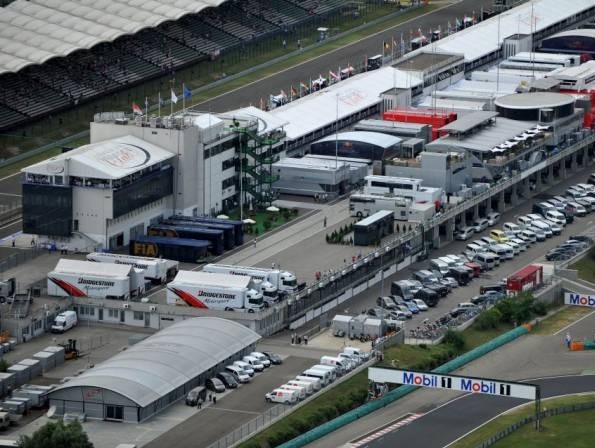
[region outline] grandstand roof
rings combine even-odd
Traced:
[[[466,62],[473,61],[493,52],[499,48],[503,40],[513,34],[531,34],[532,30],[537,32],[594,6],[593,0],[535,0],[523,4],[454,34],[447,36],[431,45],[438,51],[464,54]],[[427,52],[427,47],[415,51],[420,52]],[[531,10],[533,4],[533,25]]]
[[[6,72],[15,72],[31,64],[40,64],[54,57],[66,56],[79,49],[86,49],[103,42],[110,42],[123,35],[135,33],[145,28],[154,27],[168,20],[175,20],[185,15],[199,12],[206,8],[219,6],[227,0],[76,0],[16,0],[4,8],[0,8],[0,74]]]
[[[357,75],[274,109],[267,113],[276,119],[288,123],[285,127],[286,134],[288,140],[295,140],[316,130],[333,124],[337,118],[337,94],[339,99],[338,111],[339,119],[343,119],[377,104],[382,101],[381,94],[394,87],[399,88],[415,87],[423,82],[410,72],[406,72],[389,67],[383,68]]]

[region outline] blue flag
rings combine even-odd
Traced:
[[[184,84],[183,89],[183,97],[186,98],[191,98],[192,94],[191,90],[189,90]]]

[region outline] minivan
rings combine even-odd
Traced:
[[[545,213],[544,217],[549,220],[554,222],[562,226],[566,226],[566,218],[564,214],[556,210],[547,210]]]
[[[479,233],[487,229],[489,225],[489,223],[488,219],[482,218],[481,218],[473,222],[473,227],[476,233]]]
[[[491,226],[495,225],[500,219],[500,213],[496,212],[490,212],[492,213],[488,213],[486,217],[488,221],[488,225]]]
[[[508,241],[508,237],[506,236],[502,230],[496,230],[498,229],[494,230],[491,230],[489,234],[490,237],[499,243],[503,243]]]
[[[251,365],[244,361],[235,361],[231,364],[233,365],[244,371],[244,373],[245,373],[251,377],[253,377],[255,372],[254,368]]]
[[[474,228],[472,227],[465,227],[461,229],[456,231],[454,235],[456,240],[460,240],[465,241],[472,237],[472,236],[474,232]]]
[[[70,311],[65,311],[57,315],[51,328],[51,332],[55,333],[56,332],[63,333],[68,330],[76,326],[78,322],[76,312],[69,310]]]
[[[484,250],[479,246],[476,244],[472,243],[467,245],[465,250],[464,253],[467,258],[471,260],[473,260],[476,256],[476,255]]]
[[[537,240],[536,235],[532,230],[528,229],[523,229],[519,234],[520,237],[530,243],[535,243]]]
[[[186,396],[185,400],[185,404],[189,406],[197,406],[199,402],[204,403],[206,399],[207,393],[207,388],[203,386],[198,386],[189,391]]]
[[[242,361],[246,363],[256,372],[262,372],[264,369],[264,365],[257,358],[250,356],[244,356]]]
[[[255,358],[260,362],[260,363],[264,365],[265,369],[271,366],[271,362],[269,358],[264,354],[260,352],[252,352],[248,355]]]
[[[546,202],[541,202],[539,203],[534,203],[532,207],[532,213],[538,214],[540,215],[544,215],[546,211],[551,210],[556,210],[555,206],[553,204]]]
[[[449,265],[443,261],[442,261],[438,259],[434,259],[430,261],[430,263],[431,269],[439,271],[442,275],[446,275],[448,273],[449,269]]]
[[[497,255],[499,256],[501,260],[511,259],[514,258],[514,252],[512,248],[512,247],[502,244],[497,244],[493,246],[492,246],[491,250]]]
[[[518,225],[523,228],[528,228],[531,224],[533,220],[525,216],[519,216],[517,220]]]
[[[433,307],[437,305],[440,297],[437,292],[431,289],[427,288],[423,288],[417,291],[415,295],[415,299],[421,299],[426,303],[428,307]]]
[[[412,299],[414,294],[411,290],[411,285],[405,280],[396,281],[392,282],[391,287],[391,295],[400,297],[406,300]]]
[[[544,222],[540,220],[536,220],[534,221],[533,221],[530,227],[530,229],[535,229],[535,228],[540,230],[545,234],[546,238],[550,238],[554,235],[550,227]]]
[[[499,258],[496,254],[488,252],[477,253],[475,260],[479,263],[483,265],[487,269],[492,269],[498,266],[500,262]]]
[[[246,383],[250,382],[250,377],[244,370],[237,366],[233,365],[225,366],[225,370],[231,374],[232,374],[236,381],[240,383]]]
[[[586,207],[583,205],[576,202],[569,202],[566,207],[571,207],[573,210],[576,216],[582,217],[586,216],[588,212]],[[589,208],[590,210],[590,205]]]

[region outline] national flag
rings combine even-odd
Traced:
[[[178,98],[175,93],[173,89],[171,89],[171,102],[175,104],[177,103],[178,99]]]
[[[133,102],[132,104],[132,108],[133,114],[138,114],[142,115],[143,113],[142,108],[141,110],[140,106]]]
[[[192,91],[189,89],[184,85],[183,86],[183,97],[186,98],[191,98],[192,96]]]
[[[330,78],[334,80],[339,81],[340,79],[340,78],[337,74],[332,71],[329,71]]]

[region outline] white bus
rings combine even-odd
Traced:
[[[385,210],[394,211],[394,216],[396,220],[407,220],[408,218],[407,214],[411,201],[402,197],[394,196],[384,196],[361,194],[352,194],[349,201],[350,213],[351,217],[364,218],[374,214],[381,210]]]

